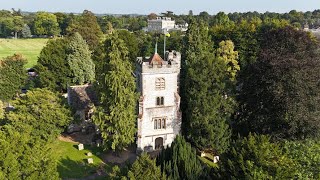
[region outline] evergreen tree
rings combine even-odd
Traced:
[[[167,175],[168,179],[176,180],[183,179],[204,179],[202,178],[204,174],[202,174],[203,170],[201,163],[196,154],[196,150],[192,148],[190,144],[186,142],[184,138],[181,136],[177,136],[174,141],[171,145],[171,147],[167,147],[167,148],[162,150],[161,154],[157,157],[157,164],[161,166],[161,170]]]
[[[132,165],[128,173],[128,178],[132,180],[154,180],[167,179],[164,177],[166,176],[162,174],[161,171],[160,167],[157,167],[156,164],[155,160],[151,160],[148,154],[144,153],[142,155],[137,158],[137,159]]]
[[[128,58],[128,51],[121,39],[119,39],[117,33],[112,33],[105,42],[105,47],[106,57],[103,69],[105,73],[97,75],[98,83],[98,88],[100,92],[101,100],[100,98],[101,106],[97,110],[93,118],[94,121],[101,131],[102,136],[105,142],[114,150],[121,150],[134,141],[134,136],[136,132],[136,126],[135,128],[136,121],[135,110],[137,99],[135,80],[132,74],[133,70],[132,65]]]
[[[185,62],[183,69],[182,91],[183,125],[184,129],[183,130],[188,140],[198,148],[202,150],[207,149],[211,149],[219,153],[224,152],[228,146],[231,133],[227,121],[233,111],[233,106],[234,102],[233,98],[228,96],[226,86],[229,80],[228,75],[226,72],[227,68],[226,64],[220,59],[216,57],[213,51],[213,46],[208,35],[208,28],[202,23],[199,24],[193,21],[190,25],[185,40],[186,43]]]
[[[91,53],[88,46],[79,33],[76,32],[70,40],[70,42],[68,46],[68,53],[67,60],[73,75],[73,80],[72,78],[73,83],[80,84],[89,83],[94,81],[95,75],[95,66],[91,58]]]
[[[32,36],[30,28],[27,24],[25,24],[21,32],[23,38],[30,38]]]
[[[26,64],[26,60],[21,57],[23,56],[19,55],[16,55],[15,53],[15,55],[7,57],[2,60],[0,60],[0,100],[7,101],[13,98],[14,95],[18,92],[20,92],[20,88],[22,88],[27,78],[26,72],[24,66]]]
[[[44,47],[40,53],[37,64],[35,67],[35,69],[38,74],[36,78],[36,86],[41,88],[45,87],[51,89],[49,90],[54,90],[62,92],[66,92],[68,84],[71,84],[72,80],[72,73],[71,69],[67,60],[68,52],[68,46],[69,40],[65,38],[66,39],[60,39],[52,40],[48,41],[46,46]]]
[[[220,166],[223,175],[223,179],[292,179],[297,175],[296,165],[293,160],[288,157],[282,150],[278,145],[270,142],[270,137],[262,135],[261,136],[249,134],[249,136],[242,139],[239,139],[232,143],[229,151],[221,157]]]

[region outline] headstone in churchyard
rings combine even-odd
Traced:
[[[78,143],[78,150],[83,150],[84,149],[84,145],[80,143],[79,145]]]
[[[219,156],[214,156],[213,161],[215,163],[217,163],[219,160]]]
[[[89,164],[93,164],[93,158],[88,158],[88,162]]]
[[[100,147],[101,143],[101,140],[96,140],[96,146],[99,147]]]
[[[92,154],[93,153],[89,152],[88,151],[87,156],[91,157],[89,156],[92,156]]]

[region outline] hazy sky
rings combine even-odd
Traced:
[[[135,13],[140,14],[148,14],[152,12],[157,13],[165,12],[167,10],[173,11],[176,14],[188,14],[188,10],[193,10],[194,15],[202,11],[206,11],[210,14],[215,14],[220,11],[229,12],[239,12],[254,11],[263,12],[267,11],[274,12],[288,12],[293,9],[300,11],[312,11],[316,9],[320,9],[320,0],[0,0],[0,9],[4,9],[19,8],[24,11],[36,11],[65,12],[82,12],[85,8],[95,13],[104,13],[127,14]]]

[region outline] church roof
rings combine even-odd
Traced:
[[[149,59],[149,64],[161,65],[164,64],[164,60],[162,59],[158,53],[154,53]]]
[[[91,104],[97,105],[98,103],[98,99],[97,95],[93,86],[86,84],[88,85],[84,85],[72,86],[68,87],[68,102],[71,107],[75,110],[81,110],[86,109],[91,106]]]

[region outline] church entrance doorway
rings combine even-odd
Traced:
[[[164,148],[163,147],[163,138],[161,137],[159,137],[155,139],[155,148],[156,150]]]

